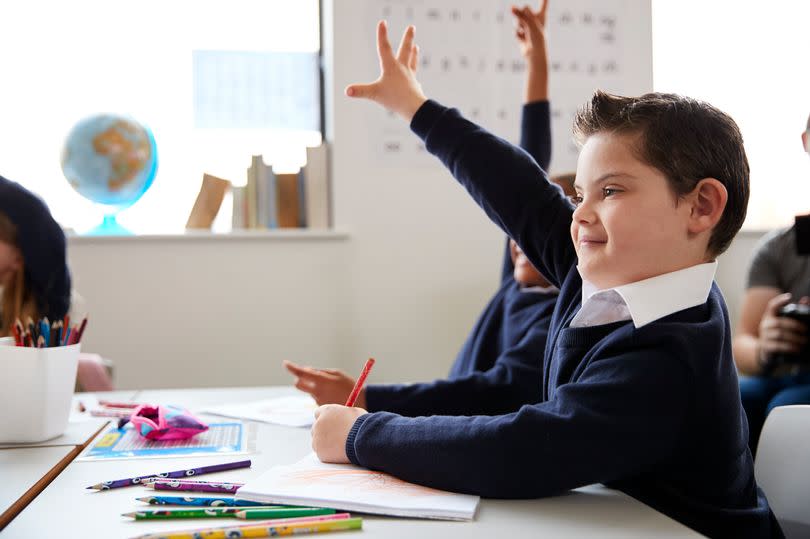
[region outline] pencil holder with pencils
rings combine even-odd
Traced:
[[[64,346],[38,347],[15,346],[13,342],[0,346],[0,394],[0,443],[25,443],[42,441],[61,435],[67,426],[76,377],[78,360],[81,344],[77,343]]]

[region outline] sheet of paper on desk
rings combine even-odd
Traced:
[[[151,441],[139,435],[130,425],[120,428],[113,425],[98,435],[78,457],[76,461],[90,461],[124,459],[161,458],[184,456],[217,456],[242,454],[255,452],[256,426],[239,422],[209,423],[209,430],[185,440],[165,441]]]
[[[326,464],[321,461],[312,453],[293,465],[273,467],[256,479],[247,483],[237,491],[236,499],[273,503],[334,508],[335,509],[396,516],[453,520],[473,520],[479,500],[478,496],[460,494],[438,490],[406,482],[384,473],[369,470],[352,465]]]
[[[227,404],[203,408],[200,412],[204,413],[257,421],[295,427],[310,427],[314,420],[314,412],[317,406],[314,400],[307,395],[295,395],[245,403]]]

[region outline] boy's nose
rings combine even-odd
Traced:
[[[579,223],[593,223],[595,220],[595,214],[592,205],[585,201],[583,201],[576,207],[571,218],[575,221]]]

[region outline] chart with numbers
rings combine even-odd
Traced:
[[[512,142],[518,142],[526,69],[515,34],[515,20],[510,11],[511,2],[499,0],[366,0],[364,8],[366,28],[373,29],[378,20],[385,19],[389,25],[389,36],[395,49],[405,28],[412,23],[416,28],[416,41],[420,48],[418,76],[426,95],[448,106],[458,107],[466,117]],[[551,172],[556,173],[574,170],[578,151],[571,137],[571,125],[576,110],[598,88],[620,94],[635,95],[652,90],[650,0],[568,0],[551,2],[547,18],[546,31],[550,61],[549,67],[553,141]],[[435,163],[403,122],[390,113],[377,111],[376,115],[369,116],[368,139],[373,155],[393,166]],[[363,53],[373,65],[377,64],[375,48],[367,47]]]

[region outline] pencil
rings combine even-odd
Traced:
[[[78,343],[80,342],[86,327],[87,323],[87,316],[85,316],[82,320],[82,321],[78,327],[74,341],[74,343]]]
[[[278,519],[244,525],[202,528],[168,532],[161,532],[142,535],[132,539],[201,539],[227,539],[235,537],[248,538],[253,538],[312,533],[358,529],[362,529],[362,518],[350,518],[348,513],[339,514],[317,517],[307,517],[299,519]]]
[[[238,508],[233,514],[235,518],[253,520],[258,519],[289,518],[293,517],[314,516],[329,515],[337,513],[335,509],[308,507],[300,507],[296,508],[246,508]]]
[[[198,518],[235,518],[237,512],[242,511],[244,508],[236,507],[209,507],[205,508],[164,509],[156,510],[148,510],[125,513],[122,516],[134,518],[136,520],[156,520],[175,519]],[[308,514],[307,516],[313,516]]]
[[[147,503],[151,505],[169,505],[206,507],[241,507],[266,506],[261,502],[256,502],[245,500],[237,500],[233,498],[219,497],[197,497],[175,496],[158,496],[160,495],[135,498],[139,501]],[[272,507],[295,507],[289,506],[275,505]]]
[[[162,479],[144,483],[144,486],[158,490],[197,492],[218,493],[235,493],[237,489],[244,485],[241,483],[211,482],[199,482],[183,481],[176,479]]]
[[[355,384],[355,385],[346,402],[345,406],[350,407],[354,406],[354,404],[358,396],[369,373],[375,362],[374,358],[369,358],[365,364],[363,369]]]
[[[103,482],[87,487],[87,489],[106,490],[141,484],[148,479],[168,479],[185,478],[210,473],[250,467],[252,462],[249,460],[244,460],[206,466],[201,467],[147,475]],[[125,417],[129,417],[132,411],[123,410],[107,410],[102,412],[105,414],[126,414]],[[91,415],[98,411],[94,410]],[[113,417],[121,417],[119,416],[113,415]]]

